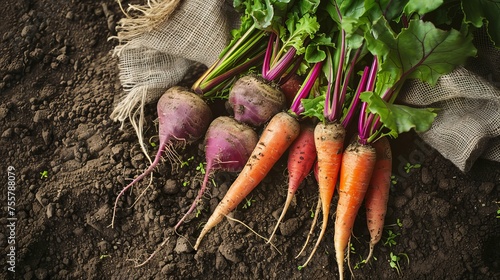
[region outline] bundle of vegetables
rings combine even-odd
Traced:
[[[341,160],[339,187],[339,198],[336,214],[334,241],[337,261],[341,280],[343,275],[344,252],[348,243],[357,213],[364,200],[366,204],[368,225],[372,236],[369,258],[372,254],[374,244],[379,240],[383,225],[390,181],[390,148],[384,136],[396,137],[400,134],[409,130],[424,131],[429,128],[436,113],[431,109],[413,108],[393,103],[406,79],[419,79],[433,85],[441,75],[451,72],[456,66],[464,63],[466,58],[475,54],[472,38],[466,25],[459,25],[460,31],[448,25],[445,30],[437,27],[434,23],[425,19],[433,17],[433,13],[440,14],[446,10],[437,10],[441,3],[430,5],[423,5],[417,1],[376,3],[368,3],[364,1],[338,1],[334,4],[336,12],[333,17],[339,24],[343,40],[340,49],[346,48],[348,53],[354,46],[367,48],[373,61],[369,70],[365,68],[353,104],[357,102],[358,96],[363,102],[359,111],[358,132],[356,139],[346,148]]]
[[[206,187],[212,168],[245,174],[251,165],[246,161],[256,157],[257,150],[262,146],[265,133],[258,142],[255,132],[250,127],[259,128],[284,108],[285,104],[285,96],[277,85],[290,66],[293,73],[299,63],[294,62],[296,51],[287,51],[287,55],[273,66],[281,70],[273,74],[265,75],[263,70],[259,76],[249,66],[261,65],[263,69],[269,68],[269,57],[280,57],[274,53],[280,45],[278,41],[274,44],[276,48],[271,48],[271,42],[276,40],[276,34],[290,34],[285,30],[280,30],[280,24],[283,20],[283,16],[288,12],[293,13],[295,7],[286,2],[266,3],[257,2],[252,5],[248,2],[235,3],[236,7],[244,12],[240,29],[233,32],[234,39],[221,55],[220,59],[205,72],[192,87],[195,92],[200,92],[205,99],[226,98],[234,118],[225,117],[216,119],[210,127],[205,140],[207,167],[203,183],[198,195],[188,211],[175,227],[176,230],[190,213],[194,210]],[[281,54],[290,49],[302,48],[302,39],[316,30],[306,31],[297,24],[298,28],[291,26],[296,32],[291,34],[288,38],[296,38],[281,46]],[[213,219],[205,227],[207,231],[238,205],[245,196],[241,196],[241,200],[232,201],[227,207],[218,207],[223,214],[219,215],[220,219]],[[260,47],[265,34],[271,34],[263,54]],[[260,50],[257,54],[247,51],[252,49]],[[282,126],[281,122],[274,120],[275,125]],[[284,153],[288,146],[284,146],[280,154]],[[254,188],[248,187],[248,193]],[[279,157],[276,157],[270,168]],[[261,7],[257,4],[267,4]],[[247,34],[257,34],[251,36]],[[229,84],[229,88],[224,89]],[[268,125],[267,130],[271,129]]]
[[[319,1],[312,5],[307,1],[297,1],[295,6],[288,10],[288,21],[275,21],[267,27],[270,33],[267,47],[260,76],[245,76],[236,81],[229,95],[229,102],[233,104],[236,119],[241,121],[262,124],[261,114],[259,109],[252,106],[262,106],[267,107],[272,92],[281,91],[270,83],[282,84],[298,71],[302,62],[302,55],[306,52],[305,39],[314,37],[319,28],[316,18],[311,16],[317,9]],[[309,74],[299,89],[291,105],[289,112],[274,113],[270,121],[264,129],[247,163],[205,225],[194,247],[198,248],[204,236],[228,214],[260,183],[278,160],[301,133],[299,118],[302,108],[300,104],[302,99],[308,96],[313,85],[320,72],[321,64],[314,60],[313,51],[304,59],[305,65],[301,65],[308,69]],[[246,96],[249,91],[252,95],[249,102],[242,103],[232,101],[232,94],[241,93]],[[278,107],[273,104],[269,109]],[[246,114],[249,110],[251,112],[250,117]],[[259,99],[258,94],[266,98]],[[313,67],[309,67],[311,63],[315,63]],[[254,116],[254,112],[259,114]],[[297,56],[301,57],[298,61]]]
[[[395,103],[406,80],[415,79],[434,85],[442,75],[449,73],[477,53],[472,41],[472,29],[481,26],[474,8],[456,1],[441,1],[429,2],[416,0],[390,1],[339,0],[335,1],[291,0],[234,1],[235,8],[242,13],[240,29],[233,32],[233,40],[222,53],[219,60],[207,70],[193,86],[193,90],[206,100],[217,98],[228,99],[235,118],[223,117],[213,121],[205,137],[207,169],[201,190],[185,216],[176,224],[176,229],[196,205],[204,191],[211,171],[217,169],[240,173],[201,231],[194,247],[198,249],[207,233],[223,220],[265,177],[279,158],[290,149],[288,160],[289,185],[285,206],[268,241],[271,241],[300,183],[310,172],[316,160],[319,197],[323,218],[321,231],[309,257],[300,268],[305,267],[312,258],[326,231],[332,200],[337,183],[339,199],[336,211],[334,242],[337,262],[341,280],[343,276],[344,255],[358,211],[364,202],[367,216],[367,224],[371,237],[367,261],[372,257],[375,244],[380,240],[388,200],[392,160],[388,137],[394,138],[412,129],[419,132],[429,129],[437,113],[433,108],[417,108]],[[207,128],[206,117],[195,135],[193,130],[187,135],[199,138]],[[160,111],[160,132],[172,130],[161,126],[170,124],[161,121],[166,115]],[[357,133],[351,136],[345,132],[353,125]],[[146,172],[150,172],[158,162],[157,158]],[[165,140],[163,136],[159,153],[164,150]],[[288,99],[289,109],[285,112],[285,95]],[[124,190],[145,176],[141,175]],[[491,35],[491,39],[498,40],[498,36]]]

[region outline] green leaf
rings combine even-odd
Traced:
[[[374,1],[366,1],[365,7],[366,11],[365,16],[369,18],[372,22],[376,20],[381,17],[383,17],[389,21],[398,20],[402,13],[404,8],[408,1],[409,0],[401,0],[397,1],[391,0],[376,0]]]
[[[387,88],[393,87],[397,82],[402,82],[408,78],[416,78],[433,85],[436,83],[440,76],[450,73],[456,66],[464,64],[467,58],[476,54],[476,50],[472,42],[472,37],[471,33],[465,34],[454,29],[448,30],[442,30],[437,28],[430,22],[425,22],[421,20],[411,20],[408,27],[395,36],[392,32],[388,30],[389,25],[385,19],[381,18],[373,27],[369,34],[367,34],[368,49],[373,53],[379,57],[380,66],[380,70],[379,74],[390,76],[378,80],[376,92],[380,93],[384,92]]]
[[[478,28],[486,25],[490,39],[494,42],[496,46],[500,46],[500,0],[462,0],[462,9],[465,15],[464,23],[469,23]]]
[[[270,0],[265,0],[264,4],[260,1],[254,1],[254,5],[253,5],[251,14],[254,19],[256,24],[258,28],[263,29],[264,29],[270,26],[271,22],[271,20],[274,16],[274,7],[271,5]]]
[[[408,15],[415,13],[422,15],[433,11],[440,7],[443,3],[443,0],[409,0],[407,4],[404,8],[404,12]]]
[[[425,22],[421,20],[411,20],[408,29],[403,30],[398,36],[397,45],[392,47],[395,52],[391,52],[386,64],[381,68],[394,66],[400,67],[404,75],[410,73],[408,78],[417,78],[434,86],[440,76],[449,73],[458,65],[464,64],[467,58],[476,55],[476,50],[472,42],[472,34],[465,35],[455,29],[447,30],[442,30],[437,28],[430,22]],[[400,64],[397,63],[391,64],[398,58],[402,59]]]
[[[315,14],[320,4],[320,0],[300,0],[298,4],[299,5],[300,13],[303,14],[309,13],[311,14]]]
[[[293,2],[293,0],[233,0],[233,6],[242,16],[242,23],[243,25],[251,23],[250,25],[255,24],[256,27],[263,30],[274,30],[275,26],[282,23],[283,16],[284,18],[288,10]]]
[[[310,63],[314,63],[322,61],[326,58],[326,54],[324,50],[324,47],[334,47],[335,44],[332,42],[330,37],[328,37],[324,34],[316,34],[316,35],[312,41],[307,45],[304,57],[306,62]]]
[[[321,121],[325,120],[324,119],[324,114],[323,114],[325,99],[325,95],[321,95],[315,98],[302,99],[301,101],[303,106],[304,106],[304,111],[301,115],[308,117],[313,117],[317,118]]]
[[[286,35],[281,34],[281,38],[285,41],[281,49],[288,49],[293,46],[297,51],[297,55],[303,54],[305,51],[304,42],[306,39],[308,37],[312,39],[315,33],[319,30],[320,26],[315,17],[309,14],[305,14],[305,15],[299,19],[297,13],[289,17],[286,22],[286,25],[289,32],[289,35],[286,39]]]
[[[416,132],[423,132],[428,130],[431,126],[433,121],[436,116],[435,109],[429,108],[416,108],[398,104],[392,104],[387,102],[372,92],[364,92],[360,94],[361,101],[368,103],[367,110],[369,112],[378,115],[384,126],[390,130],[391,135],[395,136],[398,134],[409,131],[414,128]]]
[[[337,1],[338,8],[341,16],[342,16],[342,21],[349,19],[353,22],[357,19],[361,18],[361,17],[366,11],[365,2],[367,1],[359,0],[343,0],[341,1]],[[334,15],[334,19],[336,19],[339,23],[340,21],[338,15]]]

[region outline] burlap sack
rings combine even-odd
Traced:
[[[474,43],[478,50],[478,57],[469,60],[465,67],[460,67],[450,74],[442,76],[435,87],[421,82],[415,81],[408,83],[401,96],[401,101],[418,106],[426,106],[440,108],[438,115],[429,131],[421,134],[422,139],[452,162],[462,171],[468,171],[479,157],[500,162],[500,50],[493,45],[485,32],[480,30],[475,33]]]
[[[142,11],[140,16],[133,18],[126,18],[118,23],[118,35],[119,43],[114,52],[119,57],[120,79],[126,92],[110,116],[114,119],[123,122],[129,120],[136,130],[143,149],[142,138],[142,109],[145,103],[156,101],[167,88],[179,82],[193,63],[197,62],[210,66],[229,40],[229,31],[238,25],[238,18],[230,3],[222,0],[167,0],[163,1],[150,1],[147,7],[131,7]],[[491,43],[485,35],[477,37],[476,42],[479,52],[478,58],[471,61],[467,68],[462,67],[441,79],[435,87],[419,82],[410,82],[401,94],[401,101],[416,106],[428,106],[440,109],[438,116],[430,130],[420,135],[424,140],[463,171],[468,171],[477,158],[481,157],[500,162],[500,92],[497,86],[500,81],[499,67],[500,53]]]
[[[150,0],[146,6],[130,6],[125,13],[134,13],[135,17],[129,16],[119,21],[117,28],[118,34],[115,38],[120,43],[115,47],[114,54],[119,57],[119,78],[124,89],[124,93],[111,114],[111,118],[123,124],[128,120],[136,131],[142,150],[148,155],[143,141],[142,132],[144,114],[143,109],[145,104],[156,102],[166,89],[178,83],[186,74],[188,70],[195,62],[207,65],[213,64],[230,39],[230,30],[236,27],[239,23],[239,17],[234,11],[230,2],[216,0],[191,0],[187,1],[173,0],[166,0],[162,1]]]

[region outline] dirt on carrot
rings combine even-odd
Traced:
[[[245,166],[231,186],[224,197],[218,205],[203,228],[198,238],[194,247],[197,250],[204,236],[213,228],[222,221],[223,218],[236,208],[265,177],[274,165],[280,158],[299,134],[300,130],[300,123],[293,117],[285,112],[280,112],[273,117],[262,133],[257,145]]]
[[[343,270],[345,251],[349,241],[354,223],[359,209],[362,204],[371,179],[376,159],[376,153],[374,148],[370,145],[366,145],[360,144],[357,140],[348,146],[343,154],[341,168],[340,167],[339,196],[336,213],[334,240],[334,245],[336,253],[336,259],[339,269],[340,279],[343,279]]]

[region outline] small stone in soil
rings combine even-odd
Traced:
[[[283,236],[292,236],[297,230],[300,226],[299,218],[292,218],[282,223],[279,228],[280,228],[280,231]]]
[[[179,186],[177,186],[177,181],[170,179],[168,180],[167,180],[165,184],[163,189],[166,194],[177,194],[179,191]]]
[[[53,203],[49,203],[46,208],[46,214],[48,219],[49,217],[49,219],[53,217],[55,212],[55,205]]]
[[[181,237],[177,239],[177,242],[175,247],[174,250],[177,254],[188,253],[192,252],[193,250],[192,246],[191,246],[186,238],[183,238]]]
[[[173,273],[175,269],[175,264],[166,264],[166,265],[162,267],[161,272],[163,274],[168,275]]]
[[[234,245],[229,242],[223,242],[219,247],[218,251],[223,255],[225,259],[231,262],[236,263],[240,262],[242,260],[241,259],[235,251],[233,246]]]

